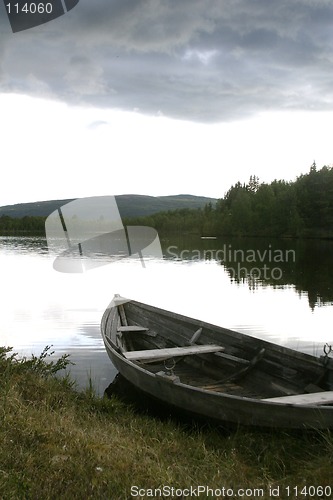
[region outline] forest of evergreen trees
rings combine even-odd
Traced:
[[[162,234],[169,232],[189,233],[198,234],[202,236],[265,236],[288,237],[310,237],[333,238],[333,167],[324,166],[318,171],[315,162],[311,166],[309,173],[302,175],[292,182],[288,182],[281,180],[275,180],[269,184],[260,182],[256,176],[251,176],[247,184],[237,183],[230,188],[223,198],[219,199],[215,207],[210,204],[206,205],[204,209],[191,210],[183,209],[170,212],[160,213],[144,218],[127,220],[127,224],[140,224],[154,227]]]
[[[24,234],[35,235],[45,235],[45,221],[46,217],[38,216],[25,216],[21,218],[11,217],[7,215],[2,215],[0,218],[0,235]]]
[[[156,228],[160,234],[173,233],[184,233],[197,234],[201,236],[265,236],[288,237],[310,237],[333,238],[333,167],[324,166],[318,171],[315,162],[311,166],[309,173],[302,175],[292,182],[288,182],[281,180],[275,180],[269,184],[260,182],[256,176],[251,176],[248,184],[235,183],[222,198],[215,205],[209,204],[202,209],[189,209],[185,208],[166,212],[161,212],[148,216],[123,220],[124,225],[142,225]],[[0,235],[17,234],[44,234],[45,217],[27,216],[20,218],[13,218],[3,214],[0,218]]]

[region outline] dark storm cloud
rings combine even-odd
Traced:
[[[13,35],[2,18],[0,26],[0,74],[1,90],[53,97],[72,103],[89,104],[105,107],[113,107],[199,121],[221,121],[244,117],[260,111],[288,109],[322,110],[331,109],[333,101],[333,4],[327,0],[103,0],[96,1],[81,0],[77,7],[64,16],[39,28]]]

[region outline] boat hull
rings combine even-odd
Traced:
[[[208,419],[213,419],[225,423],[239,424],[249,426],[298,429],[318,429],[333,428],[333,406],[327,405],[312,405],[284,404],[268,401],[258,398],[235,395],[202,388],[183,382],[181,378],[177,377],[177,370],[171,370],[151,371],[151,366],[126,359],[117,342],[117,325],[119,325],[119,315],[117,306],[107,308],[104,314],[101,326],[103,338],[108,355],[114,366],[125,379],[137,388],[152,397],[172,406]],[[228,332],[229,336],[235,335],[238,342],[249,343],[249,337],[229,330],[221,329],[212,325],[162,310],[159,310],[133,302],[136,308],[141,308],[142,315],[139,319],[141,324],[145,315],[166,315],[174,320],[176,325],[190,324],[192,328],[199,327],[220,333],[219,340],[223,342],[223,332]],[[258,341],[261,347],[266,345],[273,353],[277,348],[277,353],[286,351],[288,355],[303,358],[301,354],[264,341]],[[318,359],[311,356],[304,355],[306,361],[313,362],[315,376],[322,363]]]

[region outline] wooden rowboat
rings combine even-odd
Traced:
[[[107,352],[113,364],[124,378],[140,390],[165,403],[199,416],[228,423],[277,428],[297,428],[316,429],[333,428],[333,361],[327,353],[319,358],[233,331],[144,304],[115,296],[102,318],[101,330]]]

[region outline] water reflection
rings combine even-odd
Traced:
[[[35,252],[41,255],[48,255],[48,250],[46,238],[43,238],[39,236],[0,236],[0,253],[10,253],[17,252],[22,255],[23,254],[30,254]]]
[[[232,283],[239,284],[247,284],[251,290],[269,286],[274,288],[278,287],[293,286],[301,294],[307,294],[310,307],[333,304],[333,240],[307,240],[252,238],[235,238],[207,240],[189,236],[162,242],[164,254],[167,259],[186,261],[196,261],[200,260],[215,261],[223,266]]]
[[[56,356],[69,352],[76,365],[70,369],[81,387],[87,385],[90,378],[101,394],[116,373],[105,352],[99,329],[102,314],[115,293],[205,321],[239,331],[313,354],[320,354],[325,343],[333,344],[331,326],[333,318],[333,289],[332,242],[249,239],[202,240],[185,236],[162,241],[164,260],[146,260],[144,269],[139,261],[122,261],[78,275],[58,273],[52,267],[53,258],[49,258],[45,238],[0,237],[0,270],[2,297],[0,323],[0,345],[13,346],[15,351],[27,355],[40,353],[46,345],[52,345]],[[270,277],[251,275],[250,270],[263,264],[281,268],[282,275],[277,279]],[[275,260],[276,251],[294,250],[295,258]],[[239,264],[242,268],[240,275],[232,274],[231,269]],[[242,252],[231,253],[218,251],[225,248]]]

